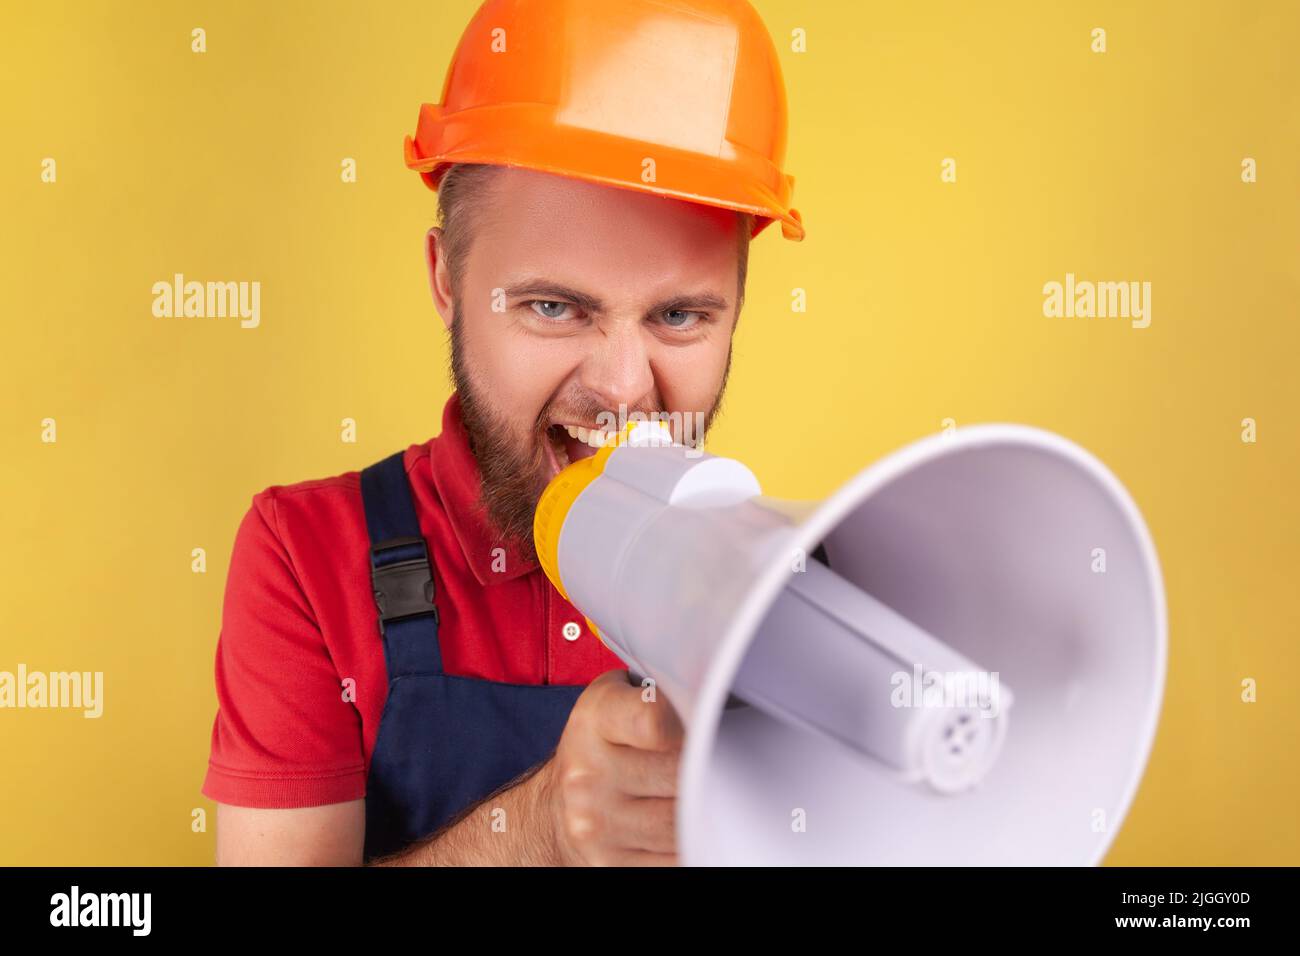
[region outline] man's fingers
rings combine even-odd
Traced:
[[[679,866],[679,859],[677,853],[658,853],[636,850],[638,851],[627,851],[618,855],[615,865],[630,867],[674,867]]]
[[[684,734],[680,718],[662,694],[646,700],[641,687],[628,684],[626,671],[618,670],[599,675],[581,696],[560,743],[556,759],[560,761],[555,792],[562,815],[556,833],[568,835],[578,859],[616,865],[669,866],[678,865],[675,836],[676,780]]]
[[[661,693],[657,693],[652,701],[644,700],[642,688],[628,684],[624,672],[608,672],[595,680],[601,684],[594,702],[596,711],[595,730],[607,742],[653,751],[674,751],[679,749],[685,734],[680,720],[671,705]]]
[[[627,746],[612,746],[607,749],[607,758],[613,771],[618,790],[625,796],[644,798],[662,798],[675,796],[680,755],[678,751],[650,751]]]
[[[675,827],[676,800],[669,798],[646,797],[642,798],[625,798],[617,801],[606,811],[609,824],[618,832],[621,849],[626,850],[671,854],[676,852]]]

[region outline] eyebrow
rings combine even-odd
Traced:
[[[601,313],[605,311],[605,304],[600,298],[561,284],[542,279],[529,278],[506,286],[503,290],[508,297],[530,296],[551,300],[568,299],[590,313]],[[656,313],[665,311],[702,309],[727,310],[730,304],[726,298],[710,292],[675,295],[655,303],[648,308],[646,313]]]

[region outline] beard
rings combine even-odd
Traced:
[[[552,410],[559,404],[553,400],[544,406],[523,436],[517,436],[507,411],[496,409],[475,385],[467,364],[459,312],[454,305],[451,332],[451,376],[460,401],[462,421],[482,478],[478,506],[502,541],[511,545],[522,559],[536,562],[532,524],[537,503],[551,476],[548,427],[552,420]],[[618,412],[604,407],[589,397],[576,396],[562,405],[570,417],[596,422],[600,413]],[[695,440],[701,442],[720,410],[730,368],[732,353],[730,343],[722,382]],[[629,419],[635,410],[646,416],[666,409],[645,408],[628,409]]]

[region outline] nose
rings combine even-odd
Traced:
[[[623,323],[619,322],[604,330],[582,365],[580,375],[582,385],[612,411],[617,411],[620,404],[626,405],[630,410],[639,408],[643,400],[654,391],[654,378],[648,344],[638,323]]]

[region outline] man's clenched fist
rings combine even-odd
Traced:
[[[683,735],[681,720],[661,693],[653,696],[643,688],[629,684],[626,670],[611,670],[594,680],[576,701],[554,756],[539,772],[543,775],[543,809],[553,819],[557,862],[561,865],[675,865],[677,861],[675,829],[676,780]]]

